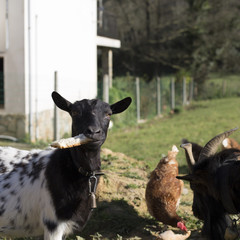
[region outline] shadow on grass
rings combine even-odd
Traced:
[[[94,212],[91,218],[84,229],[81,233],[77,234],[85,239],[93,239],[93,236],[97,233],[101,235],[105,239],[111,239],[116,238],[118,234],[123,237],[140,236],[145,238],[146,240],[148,235],[150,238],[150,233],[146,230],[146,226],[151,225],[157,224],[153,219],[141,217],[132,206],[128,204],[125,200],[114,200],[110,202],[103,201],[98,203],[98,208]]]

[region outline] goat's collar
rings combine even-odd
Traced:
[[[96,176],[104,175],[104,173],[100,171],[87,171],[81,167],[79,167],[78,170],[78,172],[82,175],[87,177]]]
[[[80,162],[79,159],[80,159],[83,161],[87,161],[88,158],[93,158],[97,160],[98,161],[100,161],[100,150],[96,152],[91,152],[86,154],[86,152],[81,150],[79,150],[81,149],[77,147],[75,148],[70,148],[70,150],[72,157],[73,164],[74,164],[78,172],[83,176],[88,177],[98,175],[103,175],[103,173],[101,171],[97,170],[91,171],[87,170],[83,167],[82,167]],[[99,163],[98,165],[100,165]]]

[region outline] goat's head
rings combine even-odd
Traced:
[[[179,176],[176,178],[188,181],[191,183],[191,187],[196,188],[194,187],[195,185],[199,186],[195,189],[197,190],[204,191],[208,188],[212,186],[209,185],[209,179],[207,179],[211,177],[211,171],[215,170],[210,168],[213,166],[211,165],[215,163],[211,161],[212,157],[216,154],[218,148],[222,141],[239,128],[235,128],[230,130],[216,136],[209,141],[202,149],[199,155],[199,157],[196,162],[195,160],[192,153],[192,148],[191,143],[182,144],[181,147],[185,149],[186,158],[189,168],[189,170],[190,174],[183,176]],[[197,164],[194,163],[197,162]]]
[[[90,147],[97,147],[101,146],[104,142],[107,136],[107,132],[110,120],[111,115],[114,114],[120,113],[127,109],[131,103],[131,99],[132,98],[128,97],[114,104],[110,105],[109,104],[97,99],[89,100],[86,99],[72,103],[64,98],[57,92],[53,92],[52,97],[55,104],[61,109],[68,112],[72,119],[72,137],[80,134],[84,134],[88,138],[92,140],[87,146]]]

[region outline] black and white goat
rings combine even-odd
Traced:
[[[233,228],[231,219],[228,214],[236,214],[240,213],[240,150],[236,149],[226,149],[216,153],[219,146],[225,138],[238,129],[236,128],[218,135],[212,139],[201,149],[201,146],[196,147],[201,150],[199,154],[195,154],[195,156],[200,155],[195,163],[194,156],[192,152],[192,144],[188,143],[181,145],[185,150],[190,173],[185,176],[177,177],[177,178],[189,181],[191,189],[193,190],[194,197],[193,202],[193,212],[195,216],[204,221],[204,225],[201,233],[208,239],[216,240],[237,239],[238,235],[237,231]]]
[[[84,134],[86,138],[92,140],[84,145],[70,148],[49,150],[38,150],[28,151],[7,147],[0,147],[0,236],[21,237],[39,236],[43,235],[45,240],[59,240],[70,233],[75,229],[82,230],[90,216],[92,210],[95,206],[94,196],[100,172],[101,163],[100,160],[100,148],[107,136],[107,132],[111,115],[122,112],[127,109],[131,102],[131,98],[126,98],[112,105],[110,105],[100,100],[87,100],[77,101],[73,104],[64,98],[56,92],[52,92],[52,97],[56,105],[61,109],[68,112],[72,118],[72,137],[80,134]]]

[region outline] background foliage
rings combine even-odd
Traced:
[[[147,80],[152,80],[154,75],[162,75],[176,73],[183,70],[189,72],[196,82],[200,84],[203,83],[210,72],[215,71],[225,73],[239,73],[240,47],[240,2],[237,0],[174,0],[170,1],[166,0],[144,0],[140,1],[136,0],[104,0],[104,13],[112,13],[116,17],[118,26],[120,40],[122,44],[121,48],[114,53],[114,72],[119,76],[125,75],[128,71],[131,75],[145,76]]]

